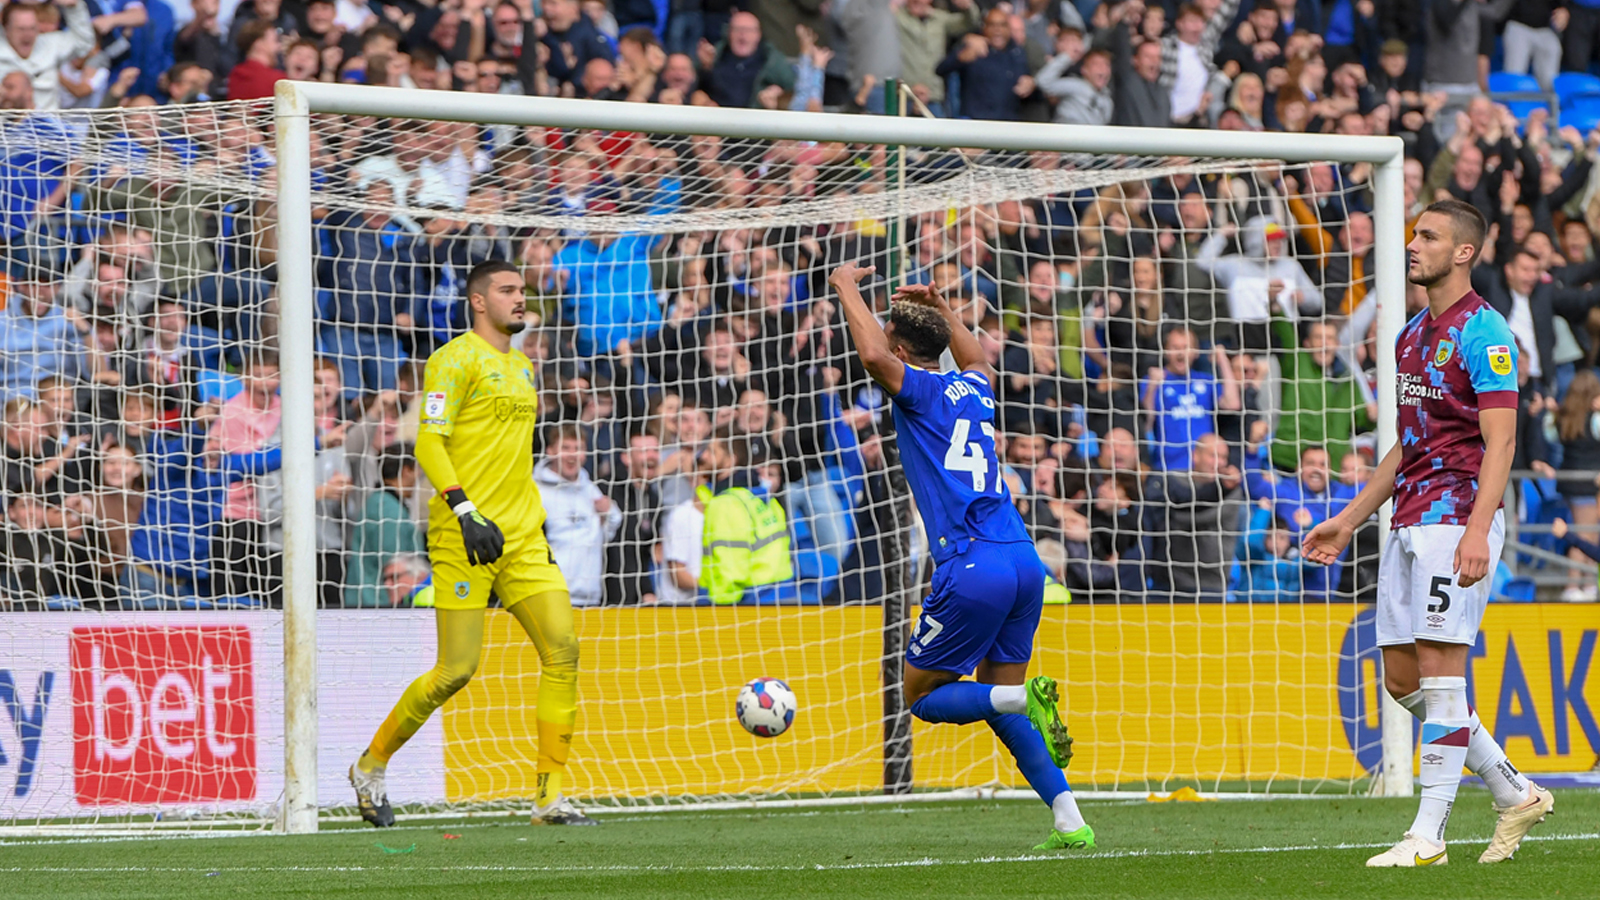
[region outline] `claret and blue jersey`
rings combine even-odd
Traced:
[[[968,674],[986,659],[998,663],[1025,663],[1031,658],[1033,637],[1042,607],[1045,571],[1003,479],[994,441],[995,398],[988,380],[978,371],[933,373],[908,365],[893,407],[902,464],[924,524],[936,568],[932,587],[907,650],[910,663],[918,668]]]
[[[1397,340],[1399,432],[1402,454],[1395,481],[1393,527],[1439,524],[1466,525],[1474,504],[1485,450],[1477,416],[1483,408],[1517,408],[1517,345],[1505,318],[1471,290],[1437,318],[1427,308],[1408,322]]]

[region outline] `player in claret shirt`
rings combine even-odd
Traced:
[[[904,692],[913,714],[927,722],[965,724],[985,721],[1012,753],[1025,777],[1054,815],[1054,830],[1035,850],[1093,849],[1095,834],[1083,819],[1062,771],[1071,755],[1071,739],[1057,712],[1057,682],[1045,676],[1025,678],[1041,613],[1046,572],[1005,484],[994,444],[995,400],[991,373],[978,340],[932,286],[902,287],[881,328],[856,285],[874,270],[846,262],[828,279],[840,297],[851,337],[867,373],[892,396],[894,420],[906,478],[921,513],[936,566],[932,586],[908,645]],[[949,348],[958,368],[942,373],[939,360]],[[976,681],[960,680],[975,671]]]
[[[1471,289],[1469,273],[1485,239],[1486,223],[1474,206],[1450,199],[1429,206],[1417,220],[1409,250],[1408,280],[1426,288],[1430,304],[1404,327],[1397,342],[1399,443],[1388,452],[1374,477],[1344,512],[1311,530],[1304,542],[1307,559],[1331,565],[1348,544],[1355,529],[1392,496],[1394,500],[1392,530],[1382,552],[1377,605],[1377,639],[1383,650],[1386,689],[1422,722],[1421,803],[1415,822],[1396,846],[1368,860],[1371,867],[1411,867],[1446,863],[1445,828],[1465,764],[1489,786],[1499,818],[1492,841],[1478,861],[1491,864],[1511,857],[1528,831],[1554,808],[1552,796],[1517,771],[1466,701],[1466,666],[1490,592],[1490,578],[1504,542],[1504,514],[1500,507],[1513,458],[1518,397],[1516,344],[1506,320]]]

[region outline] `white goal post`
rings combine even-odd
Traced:
[[[277,171],[283,472],[288,485],[314,484],[313,380],[315,313],[312,206],[312,115],[318,113],[739,138],[855,142],[884,145],[1099,154],[1371,164],[1373,173],[1378,350],[1379,456],[1396,441],[1395,340],[1405,320],[1403,143],[1397,138],[1072,126],[984,121],[832,115],[758,110],[682,107],[281,81],[276,94]],[[291,833],[317,830],[317,684],[316,661],[317,571],[314,498],[310,491],[290,490],[284,502],[284,671],[286,751],[283,827]],[[1390,795],[1411,793],[1411,720],[1384,695],[1383,760],[1376,791]],[[1387,530],[1388,505],[1380,512],[1380,527]]]

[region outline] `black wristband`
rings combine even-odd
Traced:
[[[457,507],[468,499],[464,491],[459,487],[453,487],[443,491],[443,496],[448,506],[453,509]]]

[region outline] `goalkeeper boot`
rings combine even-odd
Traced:
[[[1366,867],[1406,867],[1439,866],[1447,864],[1448,860],[1445,845],[1435,844],[1407,831],[1401,841],[1391,848],[1369,859],[1366,863]]]
[[[1094,850],[1096,846],[1095,835],[1092,827],[1087,824],[1070,832],[1063,832],[1059,830],[1052,830],[1051,834],[1040,844],[1033,847],[1037,851],[1073,850]]]
[[[358,763],[350,767],[349,780],[356,793],[359,811],[363,820],[378,828],[390,827],[395,824],[395,818],[386,794],[385,780],[386,768],[378,767],[369,772],[364,772]]]
[[[535,807],[531,824],[540,825],[594,826],[600,823],[596,820],[589,817],[579,810],[566,797],[560,797],[548,806],[543,808]]]
[[[1523,804],[1510,807],[1495,807],[1498,819],[1493,836],[1487,848],[1479,858],[1480,863],[1496,863],[1512,858],[1520,843],[1531,828],[1553,812],[1554,801],[1551,792],[1529,781],[1529,799]]]
[[[1043,738],[1054,764],[1063,769],[1067,768],[1073,755],[1072,746],[1073,740],[1061,719],[1057,707],[1059,696],[1056,680],[1045,676],[1037,676],[1027,682],[1027,715],[1034,728]]]

